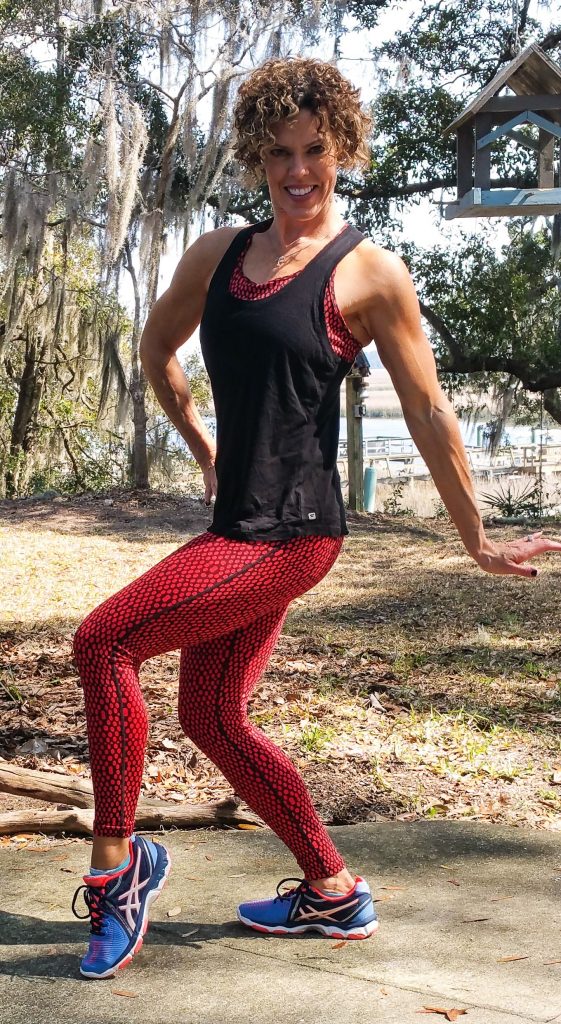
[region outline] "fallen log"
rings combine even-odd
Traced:
[[[14,765],[3,760],[0,764],[0,792],[6,792],[14,795],[30,797],[34,799],[63,804],[81,808],[92,808],[94,804],[92,784],[90,780],[77,779],[70,776],[51,772],[38,771]]]
[[[93,793],[91,781],[50,772],[44,772],[23,768],[4,761],[0,763],[0,791],[69,806],[58,810],[27,809],[0,814],[0,835],[8,835],[20,832],[40,832],[51,834],[64,831],[72,834],[91,835],[93,823]],[[215,825],[261,824],[260,820],[250,812],[240,810],[239,801],[235,798],[208,803],[169,804],[165,802],[141,798],[137,808],[135,823],[136,829],[185,828],[209,827]]]
[[[202,828],[227,824],[234,827],[243,824],[258,824],[260,820],[248,813],[240,812],[236,800],[226,800],[209,804],[192,804],[170,806],[163,804],[158,808],[146,807],[139,803],[135,821],[135,829],[144,830]],[[63,832],[75,835],[92,835],[94,813],[92,809],[74,809],[70,807],[66,810],[52,810],[31,809],[0,814],[0,835],[12,835],[23,832],[28,833],[57,834]]]
[[[64,832],[75,835],[86,835],[91,836],[93,825],[93,810],[69,808],[65,811],[53,810],[41,810],[36,808],[2,813],[0,817],[0,835],[14,835],[20,833],[33,833],[52,834]]]

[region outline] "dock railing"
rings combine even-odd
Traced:
[[[561,444],[537,444],[501,446],[492,456],[488,449],[466,445],[466,452],[473,475],[491,478],[497,475],[512,474],[536,473],[540,465],[549,471],[561,473]],[[430,475],[425,462],[409,438],[382,437],[365,439],[363,443],[364,467],[376,467],[379,480],[409,477],[423,478]],[[347,446],[344,440],[339,443],[338,464],[342,479],[346,477]]]

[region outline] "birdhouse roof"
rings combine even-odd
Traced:
[[[549,58],[545,52],[536,44],[531,44],[497,74],[470,102],[458,116],[446,129],[444,135],[456,130],[467,121],[472,119],[488,100],[499,93],[506,86],[517,95],[559,95],[561,109],[561,67]]]

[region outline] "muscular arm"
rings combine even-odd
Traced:
[[[561,542],[552,540],[539,533],[505,543],[495,544],[486,536],[474,491],[466,455],[456,417],[438,382],[433,354],[422,328],[417,297],[408,271],[397,256],[371,246],[364,253],[364,275],[368,283],[359,316],[367,337],[375,340],[382,361],[388,370],[400,399],[404,415],[412,436],[430,471],[434,481],[468,551],[483,569],[491,573],[529,577],[537,575],[538,569],[527,562],[537,555],[549,551],[561,552]]]
[[[140,344],[140,357],[145,372],[163,409],[182,437],[202,469],[206,470],[214,463],[215,445],[195,405],[188,381],[177,358],[176,351],[194,333],[201,319],[212,274],[235,233],[235,229],[225,228],[201,236],[185,253],[178,265],[168,289],[157,301],[152,309],[145,325]]]
[[[499,544],[492,543],[485,533],[457,420],[451,406],[439,386],[434,359],[430,345],[422,329],[418,302],[410,275],[401,260],[393,254],[372,247],[365,255],[364,271],[370,282],[369,295],[362,305],[360,317],[368,337],[375,339],[382,362],[389,372],[402,405],[404,416],[414,440],[430,471],[439,492],[455,524],[467,550],[484,570],[498,574],[513,574],[528,577],[537,575],[537,568],[523,563],[544,551],[561,550],[561,544],[537,534],[527,538]]]
[[[486,539],[458,423],[450,403],[443,393],[438,381],[433,353],[422,328],[417,298],[409,273],[400,259],[392,253],[378,251],[370,256],[370,263],[376,282],[373,300],[361,318],[376,343],[381,360],[389,372],[401,403],[405,420],[412,436],[431,473],[432,477],[469,553],[479,561],[485,549]]]

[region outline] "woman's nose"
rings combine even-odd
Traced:
[[[300,177],[306,175],[307,171],[307,164],[305,156],[297,154],[293,154],[290,163],[290,172],[292,175]]]

